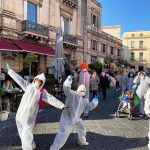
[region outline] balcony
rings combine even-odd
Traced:
[[[64,43],[66,46],[70,46],[76,48],[77,46],[77,37],[69,34],[68,33],[64,33],[64,35],[63,39]]]
[[[25,32],[31,32],[39,35],[46,36],[48,37],[48,33],[49,33],[48,27],[38,24],[28,20],[24,20],[23,22],[22,20],[22,31]]]
[[[62,0],[63,4],[64,3],[68,6],[72,8],[77,8],[78,4],[78,0]]]
[[[146,47],[131,47],[131,50],[136,50],[137,51],[142,50],[146,50],[148,48]]]

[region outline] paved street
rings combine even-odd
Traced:
[[[147,150],[147,146],[148,140],[147,136],[148,128],[148,121],[137,119],[129,120],[125,117],[121,118],[114,118],[114,114],[117,108],[118,102],[117,98],[118,94],[116,91],[111,89],[108,94],[107,101],[100,101],[99,106],[94,111],[90,113],[90,117],[84,121],[87,127],[87,141],[91,144],[85,147],[81,147],[76,144],[77,134],[73,131],[66,144],[62,149],[63,150],[119,150],[127,149],[138,150]],[[58,127],[58,122],[60,117],[61,111],[56,109],[52,109],[47,112],[40,114],[39,122],[36,127],[34,131],[34,136],[35,142],[37,146],[37,150],[48,150],[53,141],[57,131]],[[21,145],[19,137],[17,132],[15,123],[13,119],[11,119],[6,122],[0,123],[0,150],[9,150],[20,149],[20,145]]]

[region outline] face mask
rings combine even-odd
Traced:
[[[34,85],[34,87],[38,89],[40,86],[41,85],[37,82],[35,82]]]
[[[77,90],[77,94],[82,97],[85,96],[86,89],[84,85],[80,85]]]
[[[77,94],[82,97],[85,96],[85,92],[83,92],[77,91]]]
[[[141,79],[144,79],[144,75],[143,76],[142,74]]]

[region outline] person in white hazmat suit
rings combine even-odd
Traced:
[[[145,99],[145,106],[144,107],[145,113],[150,119],[150,88],[149,88],[146,94]],[[150,150],[150,120],[149,122],[149,130],[148,135],[149,141],[148,146],[149,150]]]
[[[45,83],[46,79],[44,74],[37,75],[32,83],[29,83],[25,80],[19,75],[11,69],[9,64],[7,64],[6,67],[8,71],[8,73],[15,82],[23,89],[24,93],[16,115],[16,123],[18,131],[21,141],[23,150],[31,150],[36,148],[36,146],[33,140],[33,135],[32,131],[35,125],[36,117],[39,110],[40,91],[39,93],[40,87],[43,87],[44,83]],[[42,98],[43,101],[48,103],[60,109],[66,108],[66,106],[61,102],[51,95],[44,89],[43,91]]]
[[[80,72],[79,77],[79,85],[83,85],[82,84],[86,87],[86,90],[85,97],[88,103],[89,103],[89,94],[90,80],[90,74],[89,74],[87,69],[84,69]],[[88,117],[88,115],[89,111],[85,109],[84,112],[84,116],[87,117]]]
[[[63,147],[67,140],[73,127],[75,127],[76,130],[78,134],[78,144],[81,145],[86,145],[90,144],[86,141],[86,127],[83,122],[83,121],[80,117],[84,109],[93,110],[98,104],[98,99],[96,96],[89,104],[86,99],[87,98],[84,98],[86,91],[86,89],[84,85],[80,85],[76,91],[71,90],[72,78],[71,76],[68,76],[63,85],[63,89],[66,96],[65,106],[66,104],[69,108],[65,110],[62,112],[59,126],[59,130],[52,145],[51,144],[50,150],[58,150]]]
[[[145,102],[145,96],[149,87],[150,82],[150,78],[148,76],[147,77],[143,71],[139,72],[138,74],[133,81],[134,84],[133,87],[134,90],[136,86],[137,87],[136,92],[137,96],[140,98],[139,111],[142,116],[143,117],[141,118],[146,117],[145,114],[144,108]]]

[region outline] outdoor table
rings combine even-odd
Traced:
[[[18,98],[18,94],[23,94],[23,91],[19,89],[14,88],[9,90],[8,90],[3,93],[7,94],[11,94],[11,99],[12,97],[11,101],[12,107],[12,111],[14,111],[14,103],[16,103],[16,109],[18,107],[19,99]]]

